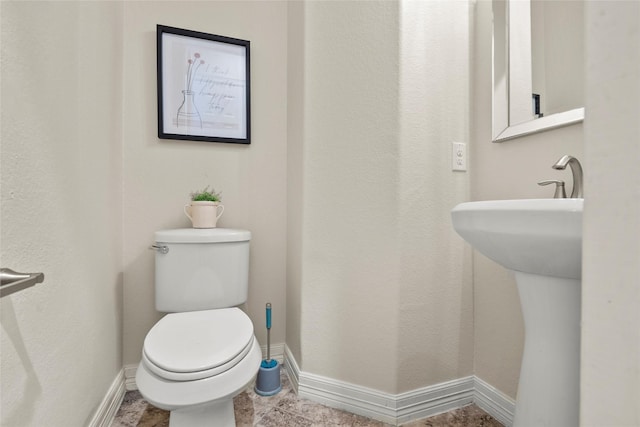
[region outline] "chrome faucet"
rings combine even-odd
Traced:
[[[565,155],[557,161],[552,167],[553,169],[564,170],[568,164],[571,168],[573,180],[573,186],[570,198],[583,198],[583,171],[580,162],[574,157],[569,155]]]

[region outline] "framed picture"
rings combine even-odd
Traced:
[[[158,138],[171,139],[250,144],[250,41],[158,25],[157,34]]]

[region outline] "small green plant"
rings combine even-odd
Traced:
[[[220,197],[221,192],[217,192],[212,188],[210,191],[208,185],[204,190],[200,191],[192,192],[191,195],[191,201],[204,201],[217,202],[221,201],[221,195]]]

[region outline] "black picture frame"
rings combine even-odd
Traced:
[[[250,41],[177,28],[157,24],[157,83],[158,105],[158,139],[169,139],[230,143],[251,144],[250,75]]]

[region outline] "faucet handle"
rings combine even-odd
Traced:
[[[556,184],[554,196],[554,198],[566,198],[567,196],[565,190],[565,182],[561,180],[546,180],[538,182],[538,185],[543,186],[551,184]]]

